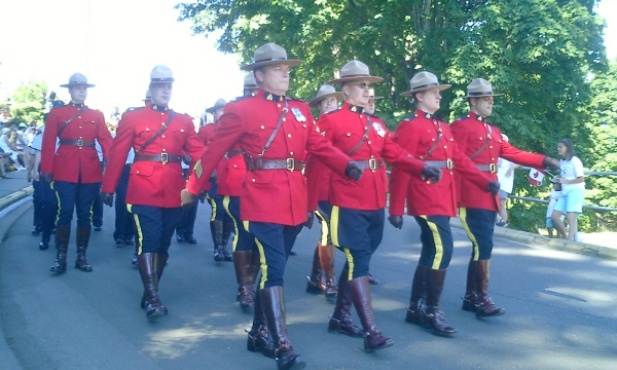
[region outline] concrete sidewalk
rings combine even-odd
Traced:
[[[32,194],[33,192],[32,184],[27,181],[27,171],[16,171],[5,174],[10,178],[0,179],[0,211],[14,203]]]

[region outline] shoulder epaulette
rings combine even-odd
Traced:
[[[463,115],[456,117],[454,121],[458,121],[463,120],[469,118],[469,116],[467,115]]]

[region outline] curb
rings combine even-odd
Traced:
[[[581,242],[576,242],[563,239],[553,238],[524,231],[516,230],[503,227],[495,227],[494,235],[509,239],[543,246],[562,251],[608,259],[617,260],[617,249]],[[463,227],[459,218],[452,217],[450,226],[463,229]]]
[[[0,210],[1,210],[18,201],[24,198],[33,194],[34,190],[32,185],[29,186],[15,192],[4,197],[0,198]]]

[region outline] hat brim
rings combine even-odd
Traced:
[[[467,98],[471,98],[488,97],[502,96],[505,95],[501,93],[495,94],[487,94],[473,95],[469,95],[469,92],[466,97]]]
[[[452,84],[442,84],[440,85],[427,86],[416,89],[414,89],[401,93],[401,96],[411,96],[416,93],[425,91],[437,88],[439,92],[450,88]]]
[[[369,83],[378,83],[383,81],[383,78],[375,76],[353,76],[351,77],[345,77],[332,80],[327,83],[327,84],[331,85],[340,84],[340,85],[356,81],[366,81]]]
[[[86,84],[81,83],[78,83],[74,84],[62,84],[58,86],[65,88],[69,88],[73,86],[84,85],[88,88],[95,87],[95,85],[94,84],[90,84],[86,83]]]
[[[311,107],[315,107],[322,101],[328,98],[332,97],[336,97],[339,101],[343,101],[343,94],[340,92],[336,92],[334,93],[328,94],[315,98],[309,102],[309,106]]]
[[[301,64],[302,62],[301,60],[293,59],[289,60],[274,60],[264,61],[246,65],[239,68],[242,70],[247,71],[249,71],[254,70],[261,67],[271,65],[277,65],[284,64],[289,66],[290,67],[294,67]]]

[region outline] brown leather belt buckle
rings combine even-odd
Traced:
[[[450,170],[454,168],[454,164],[452,160],[452,159],[447,158],[449,159],[446,160],[446,168]]]
[[[295,162],[294,158],[287,158],[286,161],[286,169],[291,172],[293,172],[295,169]]]
[[[497,171],[497,165],[496,167],[495,163],[491,163],[490,165],[489,163],[489,172],[492,173],[496,173]]]
[[[84,140],[81,138],[80,138],[76,140],[76,145],[81,149],[84,145]]]
[[[368,159],[368,167],[373,173],[378,167],[378,163],[376,159],[372,158],[370,159]]]
[[[168,153],[161,153],[160,158],[161,156],[161,162],[164,166],[165,165],[167,164],[169,160],[169,156]]]

